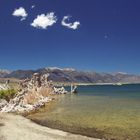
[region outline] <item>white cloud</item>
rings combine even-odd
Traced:
[[[78,28],[80,24],[80,22],[78,21],[73,22],[75,23],[67,23],[66,20],[69,21],[70,20],[70,16],[64,16],[62,21],[61,24],[66,27],[74,30],[78,29]]]
[[[32,4],[31,9],[34,9],[35,7],[35,5],[33,5]]]
[[[26,18],[28,15],[26,11],[23,7],[19,7],[18,9],[15,9],[12,15],[17,17],[21,17],[21,21],[26,19]]]
[[[54,12],[51,12],[49,13],[45,15],[46,14],[37,15],[37,16],[31,24],[31,26],[35,27],[36,28],[42,29],[46,29],[50,26],[54,25],[57,21],[57,18],[54,14]]]

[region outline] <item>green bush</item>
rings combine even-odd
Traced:
[[[12,97],[13,99],[14,95],[18,92],[14,89],[9,89],[7,90],[0,90],[0,99],[6,99],[4,100],[9,101]]]

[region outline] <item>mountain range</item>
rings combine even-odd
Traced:
[[[52,68],[42,68],[35,70],[18,70],[12,71],[4,70],[0,70],[0,78],[13,78],[22,79],[29,78],[35,73],[44,74],[49,73],[49,80],[51,80],[55,82],[67,82],[84,83],[119,83],[117,82],[124,83],[140,83],[140,76],[138,75],[124,73],[120,72],[116,73],[100,73],[94,72],[78,71],[74,69],[70,68],[67,68],[63,69],[55,67],[50,67]]]

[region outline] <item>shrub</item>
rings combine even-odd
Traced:
[[[18,92],[14,89],[10,89],[6,90],[0,90],[0,99],[4,99],[9,102],[10,99],[14,97],[14,95]]]

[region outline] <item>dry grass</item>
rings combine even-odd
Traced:
[[[28,93],[24,98],[24,102],[28,104],[33,104],[37,102],[39,102],[37,101],[41,98],[40,97],[44,96],[42,97],[46,97],[51,96],[49,95],[53,92],[51,88],[42,88],[37,91],[32,91],[28,92]]]
[[[48,96],[53,92],[52,88],[41,88],[39,94],[43,96],[43,97],[47,97]]]
[[[38,99],[36,95],[36,93],[30,92],[24,97],[24,102],[27,104],[33,104],[38,101]]]

